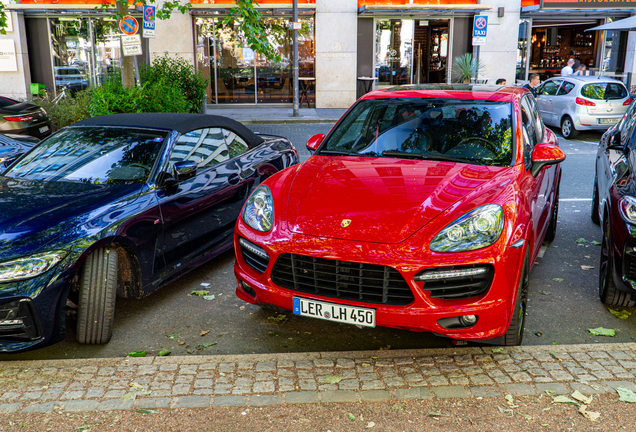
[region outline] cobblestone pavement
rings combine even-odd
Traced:
[[[548,389],[558,395],[578,390],[585,394],[612,393],[617,386],[636,391],[636,343],[622,344],[570,345],[503,348],[455,348],[416,350],[208,356],[30,361],[8,361],[0,364],[0,414],[24,412],[119,410],[163,408],[192,408],[214,406],[253,406],[331,402],[371,402],[414,399],[487,397],[511,394],[516,396],[542,394]]]

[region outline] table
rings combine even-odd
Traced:
[[[378,79],[375,77],[366,77],[362,76],[357,78],[360,83],[361,81],[363,89],[363,94],[365,94],[371,91],[372,89],[373,82]]]
[[[307,94],[310,86],[311,81],[315,81],[315,77],[299,77],[298,80],[299,80],[300,88],[300,92],[299,107],[302,107],[303,102],[303,98],[306,102],[308,107],[310,107],[310,105]]]

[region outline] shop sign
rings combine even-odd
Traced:
[[[561,0],[541,0],[541,8],[546,9],[568,9],[572,8],[577,9],[599,9],[603,8],[620,9],[629,9],[636,8],[636,0]]]
[[[121,36],[122,51],[124,56],[134,56],[142,54],[141,39],[140,35],[136,34],[136,35],[125,36]]]
[[[15,44],[13,40],[9,39],[0,39],[0,72],[17,72],[17,60],[16,55]]]
[[[143,22],[143,38],[155,38],[155,21],[156,11],[155,6],[144,5]]]

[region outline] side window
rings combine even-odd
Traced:
[[[191,131],[180,136],[170,158],[170,169],[175,162],[182,161],[195,161],[199,167],[210,167],[229,159],[229,153],[225,141],[223,130],[219,128],[205,128]]]
[[[621,137],[621,141],[623,145],[630,144],[630,143],[636,122],[636,104],[632,104],[622,123],[620,127]]]
[[[522,129],[524,140],[524,160],[527,167],[530,167],[531,163],[531,154],[534,147],[537,143],[536,134],[536,124],[534,118],[534,114],[531,105],[530,106],[527,96],[521,99],[520,109],[521,107]]]
[[[549,81],[545,83],[541,89],[540,95],[556,95],[557,92],[562,81],[560,80],[556,80],[554,81]]]
[[[544,126],[539,113],[538,107],[533,97],[524,97],[529,106],[531,111],[532,116],[532,120],[534,123],[535,134],[536,138],[536,142],[538,143],[543,141],[544,132]]]
[[[226,129],[222,129],[224,138],[229,152],[229,158],[233,158],[247,151],[249,147],[241,137],[236,134],[236,133]]]
[[[557,95],[566,95],[571,92],[574,88],[575,84],[572,83],[567,81],[564,81],[557,93]]]

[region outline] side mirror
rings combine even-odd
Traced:
[[[624,150],[624,146],[622,144],[622,140],[620,130],[617,130],[610,135],[608,139],[608,144],[607,149],[610,150],[617,150],[621,151]]]
[[[173,170],[173,178],[176,182],[180,182],[188,179],[192,177],[196,174],[197,168],[197,163],[193,161],[180,161],[174,163]]]
[[[325,136],[324,134],[316,134],[309,138],[306,145],[307,149],[311,152],[314,152],[320,145]]]
[[[545,143],[539,143],[533,149],[531,157],[532,164],[531,173],[535,178],[541,170],[544,167],[557,164],[562,162],[566,159],[566,155],[560,147],[556,145]]]

